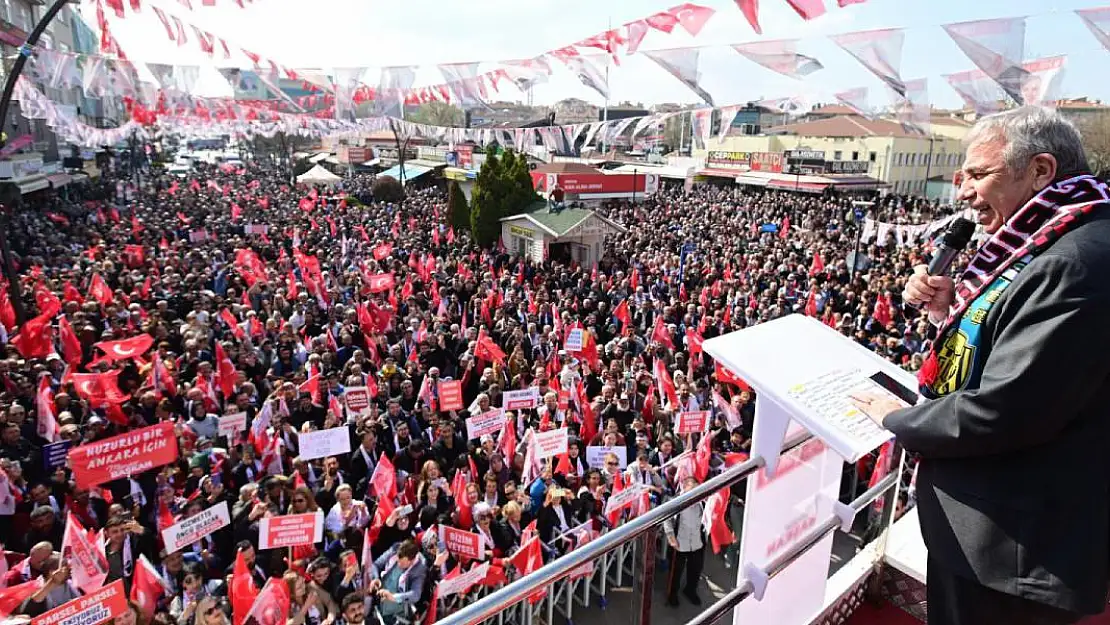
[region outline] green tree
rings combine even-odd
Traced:
[[[452,180],[449,185],[447,210],[450,224],[457,232],[462,232],[470,227],[470,210],[465,196],[457,181]]]
[[[470,226],[473,239],[481,247],[491,247],[500,237],[500,224],[499,220],[503,213],[504,196],[500,182],[501,163],[495,155],[488,153],[477,177],[470,204]]]

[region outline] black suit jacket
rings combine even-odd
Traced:
[[[922,456],[917,482],[919,516],[931,563],[996,590],[1078,612],[1101,613],[1106,602],[1110,529],[1110,340],[1110,208],[1098,208],[1092,219],[1067,233],[1020,272],[984,320],[979,357],[984,359],[978,388],[963,390],[889,414],[884,423],[906,448]]]

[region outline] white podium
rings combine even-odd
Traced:
[[[771,561],[795,547],[813,527],[837,516],[844,532],[851,528],[855,511],[838,501],[843,462],[854,462],[893,436],[856,408],[849,397],[867,394],[894,398],[908,405],[918,401],[915,377],[810,317],[793,315],[705,341],[704,350],[756,390],[757,400],[751,452],[766,459],[766,467],[748,480],[741,544],[738,584],[746,579],[752,581],[754,593],[736,607],[735,625],[766,623],[797,625],[808,623],[823,607],[833,539],[831,533],[770,581],[766,572]],[[786,435],[805,429],[815,438],[782,455]]]

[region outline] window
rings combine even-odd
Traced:
[[[834,161],[838,161],[842,160],[842,151],[838,150],[834,152]]]
[[[851,160],[854,161],[858,161],[859,159],[859,152],[857,151],[853,151],[852,154]]]
[[[903,154],[901,153],[896,153],[895,156],[895,166],[901,167],[903,163]]]
[[[869,161],[873,163],[876,162],[877,158],[877,153],[873,151],[869,153]]]

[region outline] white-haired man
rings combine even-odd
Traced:
[[[981,623],[1038,624],[1071,623],[1106,608],[1110,527],[1110,278],[1110,188],[1090,175],[1078,131],[1054,111],[1026,106],[980,120],[970,133],[958,198],[968,203],[989,236],[958,280],[927,274],[923,265],[907,283],[903,299],[926,310],[938,333],[921,373],[922,393],[930,400],[898,411],[878,398],[859,398],[859,407],[886,426],[908,450],[922,457],[916,485],[922,532],[929,551],[927,586],[929,623],[936,625]]]

